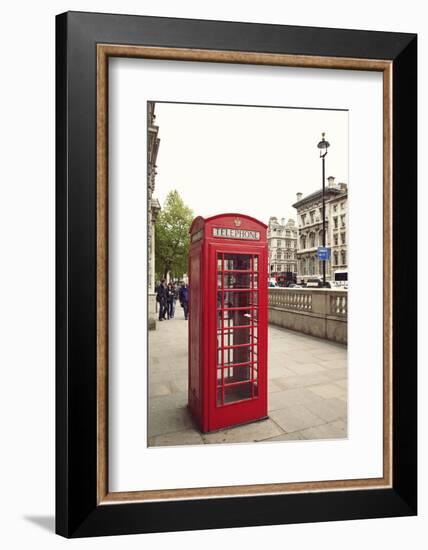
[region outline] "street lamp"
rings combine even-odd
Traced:
[[[327,154],[330,143],[325,140],[325,133],[322,133],[322,139],[317,146],[320,150],[320,157],[322,161],[322,226],[323,246],[325,249],[326,243],[325,218],[325,158]],[[323,287],[327,286],[326,285],[326,260],[322,260],[323,283]]]

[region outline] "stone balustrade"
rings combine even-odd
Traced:
[[[347,343],[347,291],[343,290],[307,288],[296,289],[284,288],[268,288],[268,315],[269,323],[307,334],[341,343]]]

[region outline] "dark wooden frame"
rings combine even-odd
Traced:
[[[417,36],[412,34],[280,26],[71,12],[57,16],[56,63],[57,169],[57,254],[56,485],[57,533],[67,537],[74,537],[382,517],[414,515],[417,509],[416,326],[416,211],[416,156]],[[384,282],[387,290],[384,305],[384,349],[388,358],[384,372],[384,399],[391,417],[384,422],[384,456],[391,469],[378,483],[292,484],[263,492],[250,485],[238,492],[213,490],[199,493],[164,495],[164,501],[145,497],[144,492],[127,493],[119,498],[106,487],[106,409],[102,401],[107,384],[105,331],[107,274],[105,267],[107,230],[105,221],[106,175],[106,104],[99,89],[106,89],[106,59],[111,55],[303,66],[375,70],[384,72],[384,179],[391,184],[384,187],[384,241],[385,245]]]

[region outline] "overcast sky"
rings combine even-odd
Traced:
[[[296,210],[291,206],[296,200],[296,193],[301,191],[305,195],[321,188],[321,163],[317,146],[323,131],[331,145],[326,160],[326,177],[335,175],[336,181],[348,183],[348,115],[346,111],[296,109],[292,108],[272,108],[160,103],[155,104],[156,123],[159,127],[160,148],[158,155],[155,194],[162,206],[169,191],[177,189],[187,205],[193,209],[195,215],[209,216],[220,213],[235,212],[250,215],[266,223],[270,216],[296,219]]]

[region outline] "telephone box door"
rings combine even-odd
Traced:
[[[212,243],[209,251],[211,272],[216,274],[216,284],[214,289],[216,306],[211,314],[214,352],[210,370],[212,374],[209,404],[209,427],[214,430],[267,417],[267,257],[265,248],[247,246],[219,245]]]

